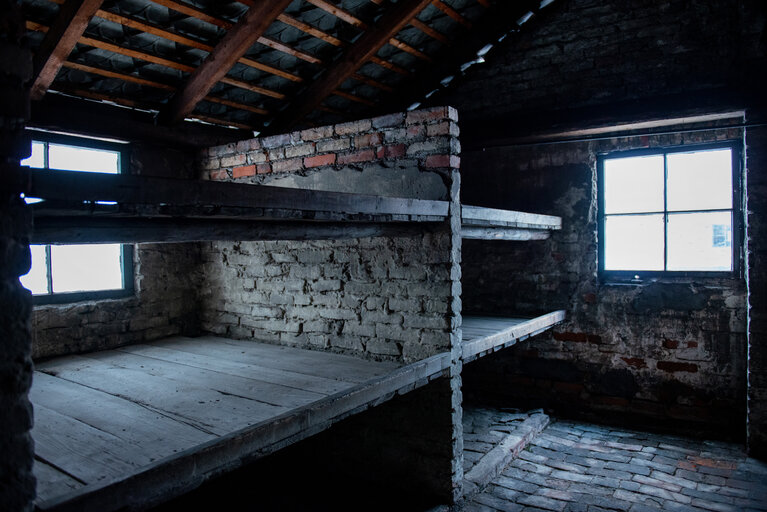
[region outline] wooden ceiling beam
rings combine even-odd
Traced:
[[[214,49],[192,75],[184,87],[170,101],[166,110],[161,113],[161,119],[166,123],[174,123],[180,121],[192,112],[198,102],[204,98],[215,84],[221,80],[232,67],[258,39],[285,8],[290,4],[291,0],[271,0],[262,2],[251,8],[244,14],[233,28],[229,30]]]
[[[211,53],[214,47],[207,44],[167,30],[137,19],[130,17],[109,12],[110,11],[99,10],[96,14],[96,16],[121,25],[154,35],[158,37]],[[246,57],[243,57],[238,60],[242,64],[286,79],[295,82],[303,82],[301,77],[284,71],[274,67],[266,65]]]
[[[68,0],[60,9],[56,19],[44,38],[34,58],[34,70],[30,95],[33,100],[41,99],[53,81],[77,42],[85,31],[91,19],[100,7],[103,0]]]
[[[432,0],[432,5],[441,10],[451,18],[462,25],[469,29],[474,25],[464,17],[457,11],[445,3],[441,0]]]
[[[415,18],[409,23],[414,27],[438,41],[444,44],[449,46],[451,44],[449,39],[443,34],[437,31],[431,27],[422,22],[416,18]]]
[[[186,72],[191,73],[196,69],[195,67],[173,61],[140,51],[122,47],[111,43],[88,37],[80,37],[79,43],[91,46],[122,55]],[[287,98],[284,94],[274,91],[256,86],[247,82],[227,77],[224,77],[220,82],[281,100]],[[33,22],[27,21],[26,25],[28,29],[37,31],[46,32],[49,27]],[[253,111],[265,115],[270,113],[263,109],[240,104],[236,108]],[[210,99],[209,95],[206,99]]]
[[[324,74],[305,89],[270,127],[271,130],[282,131],[288,129],[300,119],[317,107],[327,96],[331,94],[365,62],[369,61],[382,46],[387,43],[392,36],[397,33],[428,4],[430,0],[402,0],[387,11],[379,21],[376,28],[367,31],[351,46],[344,53],[342,57],[326,70]]]

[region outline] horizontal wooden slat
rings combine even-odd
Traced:
[[[464,315],[462,319],[465,328],[472,335],[472,328],[476,337],[463,341],[463,360],[471,360],[481,353],[502,346],[507,346],[522,338],[549,328],[565,320],[565,310],[561,310],[522,321],[518,318],[511,318],[505,321],[502,317],[480,318]],[[491,333],[482,335],[484,325],[491,326]]]
[[[521,241],[543,240],[547,239],[551,236],[548,231],[517,228],[496,228],[474,227],[464,227],[461,228],[461,237],[465,239],[492,240]]]
[[[462,205],[461,210],[461,215],[462,225],[466,227],[492,227],[496,228],[509,227],[535,229],[548,229],[559,230],[562,226],[562,220],[560,217],[507,210],[472,206]]]
[[[446,14],[452,19],[470,29],[472,28],[472,23],[470,22],[457,11],[451,7],[441,0],[432,0],[432,4]]]
[[[415,18],[410,21],[410,25],[414,27],[428,35],[434,39],[446,45],[450,45],[450,40],[443,34],[437,31],[431,27],[422,22],[416,18]]]

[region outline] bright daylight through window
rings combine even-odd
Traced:
[[[735,183],[733,169],[737,158],[733,145],[718,145],[693,149],[687,148],[650,152],[636,152],[605,156],[600,159],[600,269],[603,273],[634,278],[650,275],[682,273],[731,272],[736,271],[733,235],[736,231],[734,211]]]
[[[21,277],[22,284],[38,297],[76,300],[109,296],[110,292],[123,291],[131,287],[132,273],[130,253],[131,247],[118,244],[84,244],[80,245],[31,245],[32,266],[29,273]],[[120,173],[124,155],[120,145],[66,137],[46,137],[42,140],[32,140],[32,155],[21,163],[33,168],[67,171],[77,171],[116,174]],[[39,200],[28,198],[27,202],[36,204]]]

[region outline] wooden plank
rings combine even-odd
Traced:
[[[433,5],[442,11],[454,20],[469,29],[473,28],[473,24],[470,22],[457,11],[451,7],[441,0],[432,0],[432,5]]]
[[[518,322],[517,319],[513,319],[510,326],[500,330],[493,334],[467,341],[463,343],[463,354],[464,358],[470,358],[484,351],[490,350],[494,347],[510,343],[533,332],[539,332],[565,320],[565,311],[561,310],[539,316],[528,320],[524,322]],[[462,321],[466,322],[469,318],[469,325],[473,325],[470,316],[464,316]]]
[[[325,395],[312,391],[272,383],[248,377],[244,377],[211,370],[124,351],[107,351],[88,354],[86,358],[104,362],[110,365],[132,370],[141,371],[149,375],[168,379],[186,385],[195,385],[227,395],[233,395],[263,403],[290,408],[296,408],[320,399]]]
[[[67,496],[41,504],[41,510],[47,510],[88,512],[92,511],[105,512],[118,509],[146,508],[146,505],[184,493],[194,488],[204,480],[322,431],[351,414],[359,412],[423,385],[445,373],[450,365],[450,354],[444,353],[413,363],[297,410],[292,411],[254,426],[245,428],[182,453],[172,459],[150,465],[140,472],[119,480],[90,488],[88,492]]]
[[[272,368],[263,364],[248,363],[232,359],[228,360],[220,357],[215,357],[208,353],[197,354],[183,351],[184,340],[179,340],[174,343],[162,347],[151,344],[130,345],[116,350],[191,366],[281,385],[298,389],[307,390],[326,395],[332,394],[346,389],[353,384],[342,381]]]
[[[283,370],[310,376],[350,383],[359,383],[384,374],[399,366],[394,363],[366,361],[355,357],[318,351],[314,351],[241,340],[205,336],[201,338],[187,338],[182,345],[175,338],[153,342],[153,346],[170,347],[176,350],[214,357],[230,361],[238,361],[243,363],[269,367],[278,370]]]
[[[69,356],[63,359],[49,361],[40,365],[40,371],[129,400],[210,433],[221,435],[259,422],[285,412],[288,408],[215,391],[202,384],[190,383],[150,374],[140,369],[122,367],[110,364],[108,360],[100,360],[76,356]]]
[[[62,66],[110,78],[114,78],[142,85],[165,90],[174,91],[175,87],[143,78],[136,75],[121,73],[96,67],[69,61],[65,61]]]
[[[48,170],[35,170],[32,174],[32,184],[29,197],[77,202],[82,201],[112,201],[121,203],[144,204],[225,206],[235,207],[335,212],[339,213],[381,215],[414,215],[447,216],[448,202],[442,201],[391,197],[256,185],[198,180],[185,180],[142,176],[112,175],[78,172],[63,172]]]
[[[465,239],[497,240],[518,241],[544,240],[549,238],[550,234],[546,231],[517,228],[495,228],[473,227],[463,227],[461,230],[461,237]]]
[[[431,27],[422,22],[416,18],[413,18],[410,22],[411,25],[421,31],[428,35],[434,39],[446,45],[450,45],[450,40],[443,34],[437,31]]]
[[[31,243],[39,244],[134,243],[160,243],[214,241],[303,240],[331,240],[386,236],[391,237],[414,236],[424,232],[423,225],[385,222],[375,223],[364,222],[238,221],[195,219],[171,219],[68,217],[41,218],[35,219],[35,226]]]
[[[31,433],[35,441],[35,451],[38,458],[58,468],[81,481],[91,484],[133,473],[140,467],[151,463],[150,457],[136,452],[131,444],[117,437],[40,405],[35,407],[35,423]]]
[[[282,11],[290,4],[291,0],[265,0],[247,11],[232,29],[230,29],[201,65],[196,69],[183,89],[176,94],[171,100],[166,111],[162,112],[161,116],[166,123],[176,123],[191,113],[197,103],[205,97],[216,82],[220,81],[232,67],[259,38]]]
[[[428,4],[430,0],[403,0],[390,8],[377,23],[376,27],[365,32],[354,44],[347,48],[343,55],[328,68],[323,75],[306,88],[302,94],[298,96],[270,128],[275,134],[290,128],[296,122],[314,109],[329,95],[335,90],[363,64],[375,56],[375,53],[397,33]]]
[[[80,37],[82,36],[90,21],[101,5],[103,0],[68,0],[60,9],[58,15],[51,28],[47,33],[34,57],[34,63],[33,80],[30,92],[31,100],[38,100],[42,98],[50,86]]]
[[[37,481],[36,494],[36,502],[48,500],[74,491],[83,487],[85,483],[78,480],[69,475],[38,459],[35,459],[33,467],[33,473]]]
[[[117,437],[130,444],[133,450],[137,450],[156,460],[216,437],[210,433],[174,419],[125,399],[38,371],[34,375],[33,385],[30,391],[30,400],[35,407],[40,405]]]
[[[495,227],[510,227],[540,229],[552,229],[557,230],[562,228],[562,221],[561,217],[499,209],[462,205],[461,208],[461,216],[462,226]]]

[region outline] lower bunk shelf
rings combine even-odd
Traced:
[[[512,345],[531,336],[538,334],[565,320],[565,311],[559,310],[532,318],[490,316],[464,315],[462,320],[463,342],[463,361],[467,362]]]
[[[37,510],[99,511],[144,508],[189,491],[205,480],[327,429],[337,421],[446,375],[450,360],[446,352],[403,367],[392,362],[374,362],[345,355],[214,337],[188,338],[179,337],[80,356],[61,357],[38,365],[30,395],[37,416],[32,433],[36,450],[35,472],[38,482]]]

